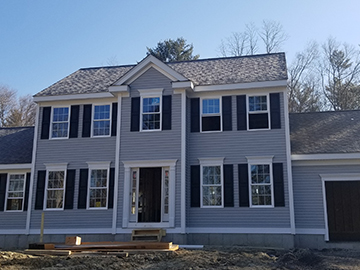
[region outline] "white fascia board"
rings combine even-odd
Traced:
[[[151,55],[149,55],[144,59],[137,65],[129,71],[121,78],[116,82],[112,85],[121,85],[129,81],[139,73],[140,73],[150,65],[153,64],[153,67],[163,71],[165,75],[166,74],[171,77],[172,80],[179,81],[185,81],[189,80],[187,79],[183,76],[158,59]]]
[[[280,80],[278,81],[271,81],[259,82],[243,83],[231,84],[211,85],[195,86],[194,91],[195,92],[218,91],[221,90],[234,90],[247,89],[258,88],[279,87],[286,87],[287,85],[287,81],[285,80]]]
[[[360,153],[339,153],[337,154],[309,154],[297,155],[295,154],[291,155],[292,162],[293,161],[302,161],[309,160],[307,161],[314,160],[336,160],[347,159],[345,160],[354,159],[360,159]]]
[[[114,93],[128,93],[130,91],[130,87],[127,85],[113,85],[108,88],[109,90],[109,92]]]
[[[31,165],[32,165],[31,163],[27,163],[25,164],[0,164],[0,170],[18,170],[27,169],[31,169]]]
[[[172,88],[175,89],[194,89],[194,85],[192,81],[181,81],[179,82],[172,82]]]
[[[95,93],[83,94],[65,95],[53,96],[49,96],[33,97],[34,102],[54,101],[60,101],[73,100],[86,99],[90,99],[95,98],[93,99],[100,98],[112,98],[115,96],[114,95],[108,92],[105,92],[101,93]]]

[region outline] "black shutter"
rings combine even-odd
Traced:
[[[281,163],[273,163],[273,170],[274,190],[274,195],[275,207],[284,207],[285,205],[284,192],[284,187],[283,168],[283,164]]]
[[[228,165],[223,165],[224,173],[224,206],[227,207],[234,207],[234,195],[233,182],[233,165],[231,164],[226,164]]]
[[[44,196],[45,189],[46,171],[38,171],[38,176],[36,193],[35,206],[35,210],[43,210]]]
[[[140,97],[133,97],[131,100],[131,124],[130,131],[139,131],[140,125]]]
[[[73,209],[74,193],[75,184],[75,180],[76,170],[72,169],[73,170],[67,170],[66,185],[65,198],[65,202],[64,209]]]
[[[248,164],[239,164],[238,166],[239,186],[239,206],[242,207],[249,207],[249,188],[248,169]]]
[[[232,129],[232,96],[226,96],[222,97],[222,109],[223,127],[223,131],[231,131]]]
[[[163,96],[162,113],[162,130],[171,130],[171,120],[172,100],[172,96],[170,95],[166,96]]]
[[[192,98],[191,101],[191,132],[200,132],[200,99],[198,98]]]
[[[117,121],[118,107],[118,103],[112,103],[112,119],[111,132],[111,136],[116,136],[117,128]]]
[[[192,166],[191,167],[191,207],[200,207],[200,165],[194,165]]]
[[[72,138],[77,138],[78,136],[79,115],[79,110],[80,106],[78,105],[73,105],[72,107],[71,105],[70,122],[70,128],[69,137]]]
[[[83,124],[82,133],[82,137],[90,137],[91,133],[91,124],[92,118],[91,120],[92,109],[92,105],[90,104],[88,104],[83,106]]]
[[[4,211],[5,203],[6,187],[7,178],[7,174],[0,174],[0,211]]]
[[[86,209],[87,201],[87,194],[88,176],[88,169],[80,169],[80,178],[79,185],[78,204],[78,209]]]
[[[50,124],[51,112],[51,107],[43,107],[42,121],[41,130],[41,139],[49,139]]]
[[[271,128],[274,129],[280,129],[281,127],[281,120],[280,113],[281,115],[280,108],[280,93],[271,93],[270,96],[270,110],[271,124]]]
[[[114,186],[115,172],[115,168],[110,168],[109,181],[109,192],[108,207],[109,209],[113,208],[114,198]]]
[[[27,173],[26,176],[25,183],[25,187],[24,204],[24,209],[22,210],[26,211],[28,210],[28,206],[29,192],[30,183],[31,173]]]
[[[239,95],[241,96],[237,96],[237,130],[247,130],[247,121],[246,102],[246,95]]]

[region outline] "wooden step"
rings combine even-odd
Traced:
[[[163,229],[154,228],[148,229],[134,229],[132,232],[131,241],[155,241],[160,242],[162,237],[166,235],[166,231]]]

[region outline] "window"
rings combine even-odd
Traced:
[[[269,129],[269,115],[268,96],[266,95],[262,95],[260,96],[249,96],[248,99],[248,118],[249,116],[248,127],[250,129]]]
[[[142,125],[142,130],[160,130],[161,128],[161,97],[143,97],[142,100],[142,122],[141,127]]]
[[[213,131],[221,131],[221,105],[220,98],[212,98],[210,99],[202,99],[201,106],[202,104],[201,115],[201,122],[202,132]]]
[[[53,110],[52,118],[51,131],[51,138],[68,138],[69,128],[69,107],[54,107]]]
[[[272,189],[270,169],[270,165],[266,164],[267,165],[250,165],[251,169],[251,183],[250,181],[251,189],[251,206],[272,206]]]
[[[111,121],[110,117],[111,107],[110,105],[94,105],[93,108],[94,113],[93,114],[93,123],[92,136],[95,137],[106,136],[110,136],[110,131]]]
[[[91,170],[90,176],[89,193],[89,208],[107,208],[108,184],[108,169],[94,169],[96,170]]]
[[[65,170],[50,170],[47,172],[46,193],[46,209],[63,209],[64,205],[65,186],[66,172]]]
[[[203,166],[202,169],[202,206],[222,206],[222,189],[221,170],[221,166]]]
[[[8,183],[7,194],[6,207],[6,211],[22,211],[23,209],[24,198],[25,182],[25,174],[9,174]]]

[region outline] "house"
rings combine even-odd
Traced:
[[[128,241],[133,229],[162,228],[166,230],[165,239],[182,244],[202,244],[327,247],[335,245],[331,240],[354,240],[360,228],[354,220],[352,229],[334,227],[330,221],[341,222],[335,206],[342,197],[330,196],[341,186],[344,195],[355,190],[360,179],[358,132],[352,133],[358,123],[359,112],[300,114],[290,114],[290,123],[287,102],[287,72],[284,52],[272,54],[164,63],[152,56],[148,56],[136,65],[80,69],[35,95],[34,100],[38,104],[31,163],[27,160],[32,177],[26,177],[23,186],[30,188],[18,196],[28,203],[28,207],[10,211],[7,206],[11,191],[9,187],[11,165],[1,164],[0,201],[4,201],[4,209],[0,213],[0,247],[8,245],[23,246],[29,242],[37,242],[44,212],[44,241],[60,242],[64,240],[66,235],[80,235],[86,241]]]

